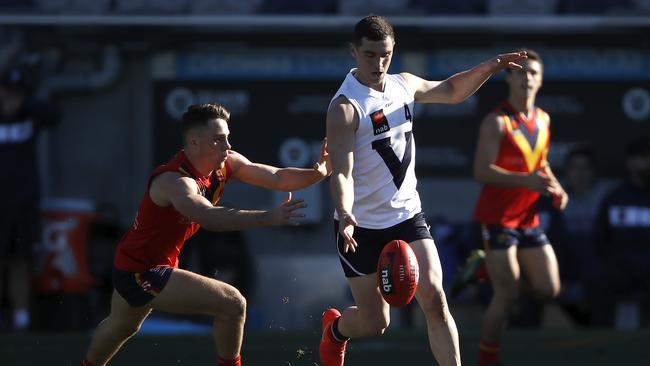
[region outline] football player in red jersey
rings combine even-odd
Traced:
[[[543,80],[543,63],[536,51],[526,50],[528,58],[518,61],[522,69],[507,69],[506,80],[509,86],[509,97],[482,121],[480,129],[474,164],[474,176],[483,186],[475,211],[475,219],[481,226],[486,253],[485,262],[494,293],[484,318],[480,350],[480,366],[498,365],[500,340],[511,306],[516,299],[522,271],[533,293],[541,299],[551,299],[557,296],[560,290],[559,270],[555,254],[545,234],[538,224],[537,201],[540,194],[551,195],[556,209],[564,209],[568,201],[568,196],[553,174],[546,158],[550,141],[550,119],[547,113],[535,106],[535,98]]]
[[[98,325],[82,365],[104,366],[127,340],[136,333],[147,316],[153,309],[182,314],[208,314],[214,316],[213,334],[217,349],[219,365],[241,365],[240,353],[246,310],[246,300],[236,288],[225,283],[178,268],[178,256],[185,241],[201,227],[208,230],[238,230],[256,226],[297,225],[295,219],[305,216],[296,211],[307,206],[301,199],[292,200],[290,192],[317,183],[330,174],[325,139],[322,145],[319,160],[312,169],[280,168],[251,162],[247,158],[231,149],[228,125],[230,114],[224,107],[216,104],[191,105],[181,119],[185,147],[172,159],[154,170],[132,226],[123,237],[118,245],[114,262],[113,281],[115,289],[112,298],[110,315]],[[265,188],[289,192],[287,200],[272,210],[243,210],[217,206],[225,185],[230,178]]]

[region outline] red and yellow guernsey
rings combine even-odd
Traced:
[[[550,142],[550,133],[548,115],[539,108],[535,107],[535,112],[532,118],[528,120],[513,108],[508,101],[504,101],[495,111],[502,126],[503,133],[497,157],[493,164],[503,169],[513,172],[530,173],[536,171],[546,164],[547,155]],[[501,187],[484,184],[476,208],[474,218],[478,223],[490,225],[498,225],[509,228],[527,228],[539,226],[539,220],[537,212],[537,203],[540,193],[532,191],[524,187]]]
[[[227,160],[222,169],[213,171],[207,176],[203,176],[198,172],[187,158],[182,149],[176,156],[166,163],[156,168],[149,178],[146,191],[138,210],[133,224],[122,238],[117,247],[114,263],[115,267],[120,270],[134,272],[141,272],[159,266],[178,267],[178,256],[186,240],[196,233],[201,226],[197,223],[193,222],[179,213],[172,205],[161,207],[155,204],[149,196],[149,190],[151,183],[155,177],[165,172],[177,172],[196,181],[199,193],[216,205],[221,197],[225,186],[231,174],[231,170]]]

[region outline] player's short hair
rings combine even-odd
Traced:
[[[364,37],[371,41],[382,41],[389,37],[395,40],[394,29],[387,19],[381,16],[371,14],[363,18],[355,25],[352,42],[356,46],[360,46]]]
[[[222,119],[228,123],[230,118],[230,113],[224,106],[217,104],[196,104],[194,105],[190,105],[182,117],[181,128],[184,137],[188,131],[196,127],[206,126],[208,121],[212,119]]]
[[[527,54],[527,59],[536,61],[542,66],[542,70],[544,67],[544,63],[539,53],[536,51],[530,48],[521,48],[517,50],[517,52],[521,52],[525,51]],[[506,72],[509,72],[513,69],[507,68],[506,67]]]

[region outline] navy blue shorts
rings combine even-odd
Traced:
[[[383,229],[370,229],[359,227],[355,227],[353,237],[357,241],[358,245],[355,252],[348,251],[344,254],[344,239],[338,232],[339,221],[334,220],[334,229],[337,240],[337,248],[340,261],[346,277],[356,277],[376,273],[379,257],[384,246],[389,242],[393,240],[402,240],[408,243],[418,240],[425,239],[429,239],[433,240],[429,230],[430,226],[426,223],[424,213],[420,212],[413,217],[391,227]]]
[[[116,290],[132,307],[140,307],[145,305],[149,302],[161,292],[167,283],[173,271],[173,267],[163,266],[159,266],[143,272],[134,272],[124,271],[114,268],[112,275],[113,283]]]
[[[496,249],[506,249],[512,246],[516,246],[521,249],[540,247],[550,243],[545,233],[541,227],[525,228],[508,228],[497,225],[489,225],[481,224],[481,233],[485,250]]]

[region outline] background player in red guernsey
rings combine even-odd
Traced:
[[[480,366],[497,364],[499,360],[499,344],[509,311],[517,295],[521,272],[535,295],[542,299],[556,298],[560,290],[559,270],[554,252],[544,232],[539,226],[537,203],[540,194],[552,195],[555,208],[564,209],[568,200],[567,195],[553,174],[547,160],[550,137],[550,119],[547,113],[535,106],[535,97],[542,84],[543,64],[539,54],[532,50],[526,50],[529,58],[517,61],[523,69],[506,69],[506,80],[509,85],[509,97],[482,121],[480,129],[474,164],[474,176],[483,186],[475,211],[475,219],[481,226],[486,253],[485,262],[494,293],[484,317],[480,351]]]
[[[307,206],[301,199],[292,200],[290,191],[307,187],[320,181],[330,173],[325,140],[321,149],[319,160],[312,169],[280,168],[250,162],[247,158],[230,149],[228,123],[230,114],[224,107],[216,104],[191,105],[182,118],[184,148],[170,161],[154,170],[132,226],[118,244],[114,265],[113,279],[114,285],[110,315],[98,325],[82,365],[105,365],[129,337],[135,334],[152,309],[176,313],[214,315],[213,332],[220,365],[241,365],[240,353],[246,309],[246,300],[237,289],[225,283],[178,268],[178,256],[185,241],[201,227],[208,230],[238,230],[256,226],[297,225],[294,219],[305,216],[295,211]],[[230,178],[271,189],[289,192],[287,200],[273,210],[241,210],[217,206],[225,185]]]

